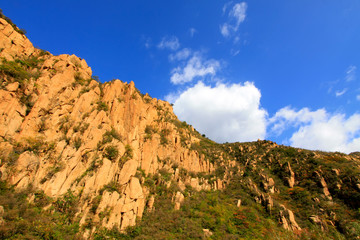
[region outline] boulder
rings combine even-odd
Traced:
[[[122,185],[128,182],[129,182],[130,178],[136,174],[137,166],[138,166],[138,162],[134,160],[130,160],[126,162],[125,163],[122,168],[119,174],[118,181],[120,185]]]

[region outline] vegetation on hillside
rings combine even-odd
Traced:
[[[46,196],[43,192],[35,190],[30,187],[28,189],[16,192],[12,186],[8,186],[6,182],[0,180],[0,204],[3,208],[3,212],[0,217],[0,239],[75,239],[81,239],[79,223],[78,222],[74,215],[77,209],[77,199],[70,191],[62,197],[56,200],[54,200]],[[48,210],[43,209],[48,207]]]
[[[202,191],[198,192],[189,189],[187,197],[179,210],[174,210],[173,198],[177,188],[158,185],[153,192],[156,196],[155,211],[146,212],[141,221],[134,227],[128,228],[126,232],[120,232],[115,228],[111,230],[99,229],[95,235],[95,239],[102,239],[106,237],[121,239],[203,239],[206,235],[206,230],[211,232],[210,239],[356,239],[360,234],[360,227],[359,190],[354,186],[359,180],[359,170],[355,162],[342,153],[332,153],[316,152],[277,145],[267,141],[261,141],[250,143],[239,143],[219,145],[205,140],[194,147],[209,157],[219,160],[214,156],[223,150],[222,155],[237,161],[239,168],[227,168],[233,175],[225,189],[221,191]],[[297,222],[302,229],[298,231],[290,231],[283,228],[279,221],[282,204],[293,211]],[[328,199],[324,194],[316,172],[320,172],[327,183],[332,199]],[[295,173],[295,187],[288,186],[288,178],[285,167],[288,162]],[[264,176],[273,178],[275,182],[275,192],[271,194],[264,189],[265,181]],[[259,192],[265,196],[272,196],[273,204],[271,208],[264,202],[258,201]],[[322,222],[315,223],[310,219],[316,215]],[[342,185],[341,190],[337,188],[340,181]],[[241,199],[241,206],[236,205]]]

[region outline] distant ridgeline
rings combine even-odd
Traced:
[[[115,80],[101,84],[83,59],[67,55],[54,56],[48,52],[35,48],[20,29],[1,13],[0,18],[0,202],[0,239],[7,239],[353,239],[360,239],[360,154],[327,153],[281,146],[269,141],[244,143],[218,144],[204,137],[191,126],[178,120],[169,103],[139,92],[133,82],[127,83]]]

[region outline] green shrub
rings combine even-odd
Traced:
[[[77,125],[73,127],[73,129],[74,133],[79,132],[81,125],[81,123],[78,123]]]
[[[70,125],[71,125],[69,116],[67,115],[65,116],[63,116],[59,121],[59,130],[63,132],[65,136],[67,134],[70,129]]]
[[[104,191],[111,192],[117,191],[115,192],[121,193],[120,189],[121,187],[117,182],[113,181],[111,181],[111,182],[103,186],[102,188],[99,192],[100,195],[102,195]]]
[[[36,138],[28,137],[27,139],[26,137],[26,142],[23,147],[23,151],[28,151],[33,152],[33,153],[38,155],[43,151],[48,150],[48,143],[46,142],[41,138]]]
[[[24,104],[26,107],[26,111],[25,115],[27,116],[30,112],[33,106],[34,106],[34,102],[31,101],[32,97],[31,95],[22,95],[20,98],[20,102]]]
[[[226,170],[224,166],[220,166],[216,168],[215,173],[216,177],[222,179],[224,178],[225,172]]]
[[[38,207],[44,207],[51,203],[51,198],[46,195],[45,194],[42,190],[41,190],[34,192],[34,204]]]
[[[163,168],[159,170],[159,172],[161,175],[162,179],[166,182],[170,181],[171,179],[172,174],[165,168]]]
[[[119,153],[119,152],[116,146],[112,145],[111,146],[107,146],[105,149],[105,151],[104,156],[110,160],[114,160],[118,157]]]
[[[95,154],[94,158],[90,164],[90,165],[85,172],[76,179],[75,182],[78,183],[87,175],[92,173],[93,172],[103,164],[102,160],[99,160],[98,156],[96,155]]]
[[[29,80],[32,77],[36,79],[40,77],[40,72],[38,71],[34,71],[34,69],[38,68],[40,64],[45,60],[41,59],[40,59],[34,56],[31,57],[22,59],[16,59],[13,61],[9,61],[4,58],[1,60],[0,69],[0,73],[1,73],[10,77],[15,81],[21,83],[21,84],[25,82],[25,80]]]
[[[68,190],[67,193],[66,193],[57,199],[53,204],[53,205],[58,212],[64,213],[70,218],[68,219],[72,219],[77,211],[79,200],[78,202],[78,197],[74,195],[72,191]]]
[[[161,145],[166,145],[168,144],[168,140],[167,137],[170,133],[170,130],[168,129],[162,129],[160,135],[160,141]]]
[[[74,140],[74,146],[76,149],[77,151],[80,147],[82,142],[80,137],[76,137]]]
[[[117,139],[117,140],[121,141],[122,139],[121,135],[113,128],[109,131],[107,131],[104,133],[102,142],[103,144],[110,143],[113,139]]]
[[[22,67],[18,62],[14,61],[8,61],[4,59],[3,59],[2,63],[0,66],[0,72],[9,76],[15,79],[15,81],[17,81],[21,83],[25,80],[30,78],[31,76],[31,74]]]
[[[137,100],[138,98],[136,92],[134,92],[131,97],[132,99]]]
[[[99,77],[98,76],[94,76],[94,74],[91,78],[91,79],[96,81],[100,83]]]
[[[90,113],[88,112],[86,113],[84,113],[82,117],[82,120],[84,120],[90,116]]]
[[[11,152],[10,152],[8,156],[4,158],[2,162],[1,163],[2,166],[5,162],[8,165],[6,166],[11,166],[15,165],[15,164],[17,161],[22,151],[21,152],[18,150],[15,149]]]
[[[120,164],[121,164],[129,160],[133,157],[133,150],[129,144],[128,143],[125,147],[125,151],[122,157],[121,158]]]
[[[57,173],[63,170],[64,169],[64,165],[62,163],[58,163],[54,165],[48,169],[48,173],[47,174],[40,182],[42,184],[46,182],[46,181],[50,179]]]
[[[143,99],[144,99],[145,103],[150,103],[152,99],[151,98],[151,97],[146,95]]]
[[[152,134],[156,133],[157,131],[153,126],[149,125],[147,125],[145,129],[145,134],[146,134],[145,136],[145,140],[149,139],[151,140],[152,138]]]
[[[88,128],[90,124],[88,123],[84,123],[80,128],[79,130],[82,135]]]
[[[108,106],[105,102],[99,101],[97,103],[98,106],[97,107],[98,112],[99,111],[105,111],[105,112],[109,110],[109,107]]]
[[[93,199],[91,209],[90,207],[90,212],[94,213],[95,214],[98,207],[101,201],[102,197],[102,195],[99,195],[97,196]]]
[[[55,207],[50,211],[42,209],[50,203],[51,203],[51,198],[47,197],[42,191],[36,191],[32,188],[28,188],[24,190],[17,191],[12,187],[6,184],[6,182],[0,181],[0,205],[4,207],[4,213],[1,218],[4,220],[0,226],[0,239],[78,239],[78,240],[82,239],[79,233],[79,225],[77,221],[73,222],[72,221],[67,213],[58,212]],[[34,199],[32,204],[27,200],[33,195]]]

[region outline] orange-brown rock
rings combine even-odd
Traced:
[[[143,171],[146,176],[157,173],[162,168],[170,169],[174,163],[180,168],[196,173],[201,172],[209,174],[215,171],[215,166],[205,156],[190,148],[192,143],[200,142],[192,127],[182,128],[175,124],[179,121],[173,112],[170,104],[140,93],[133,82],[127,83],[117,80],[102,84],[92,79],[92,72],[85,60],[72,55],[64,55],[55,56],[35,48],[25,36],[15,30],[4,19],[0,19],[0,56],[10,61],[21,59],[25,60],[31,57],[37,60],[37,67],[31,71],[39,73],[35,76],[31,74],[20,82],[0,72],[4,78],[0,92],[0,148],[4,148],[0,170],[2,179],[7,180],[18,188],[26,188],[30,183],[37,189],[42,190],[49,196],[56,198],[70,190],[80,198],[80,209],[77,216],[81,216],[80,224],[84,224],[89,218],[103,226],[110,228],[116,225],[123,229],[136,223],[136,218],[141,218],[145,208],[152,209],[156,198],[152,195],[148,201],[149,192],[136,175],[138,171]],[[223,189],[225,182],[218,179],[212,184],[203,179],[186,177],[185,182],[198,190]],[[9,156],[15,146],[21,153],[10,165]],[[92,203],[99,195],[101,199],[95,213],[91,211]],[[175,203],[179,207],[185,195],[178,191]],[[171,175],[185,190],[185,184],[175,172]],[[110,214],[100,220],[99,214],[111,210]],[[115,186],[117,191],[110,191],[106,186]],[[181,138],[185,136],[187,140],[182,143]]]

